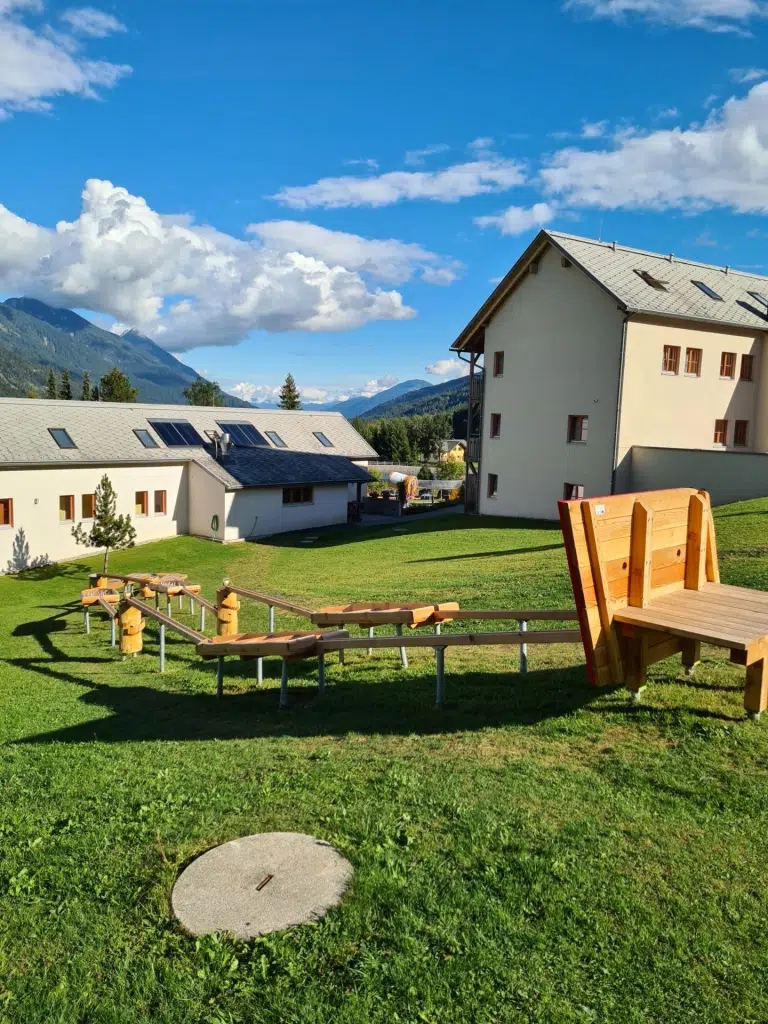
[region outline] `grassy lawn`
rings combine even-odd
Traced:
[[[314,663],[292,668],[290,711],[277,712],[278,662],[267,662],[264,688],[255,688],[255,663],[228,662],[225,700],[215,701],[213,664],[200,663],[182,640],[168,639],[168,672],[157,674],[156,633],[147,626],[145,655],[123,663],[108,645],[108,626],[100,617],[85,637],[77,598],[96,559],[0,579],[0,1022],[228,1024],[579,1022],[737,1024],[768,1021],[768,723],[748,724],[742,712],[743,672],[709,649],[693,680],[683,677],[677,658],[653,667],[643,706],[631,707],[625,691],[589,688],[580,646],[531,647],[527,677],[517,675],[515,649],[448,650],[446,710],[435,712],[432,654],[412,651],[409,670],[400,670],[396,651],[348,654],[345,667],[329,663],[327,696],[318,702]],[[569,607],[573,602],[556,525],[462,518],[416,519],[403,537],[388,529],[327,533],[312,547],[291,538],[227,548],[185,537],[115,555],[115,571],[185,570],[210,598],[222,577],[314,605],[364,599],[457,599],[466,607]],[[345,902],[320,923],[244,945],[218,936],[195,942],[179,934],[168,914],[169,891],[180,868],[205,848],[241,835],[272,830],[309,832],[336,845],[356,867]],[[723,581],[768,589],[768,500],[716,510]],[[266,627],[266,609],[243,601],[242,627]],[[278,612],[278,627],[301,622]]]

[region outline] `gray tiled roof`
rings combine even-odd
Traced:
[[[184,419],[191,423],[205,439],[205,430],[220,430],[218,422],[250,422],[265,436],[267,431],[276,431],[292,452],[343,456],[349,459],[369,460],[378,456],[340,413],[200,407],[166,405],[106,403],[10,398],[0,398],[0,469],[22,465],[101,464],[159,462],[177,463],[194,460],[229,487],[243,486],[205,447],[166,447],[150,426],[149,419]],[[65,428],[77,447],[73,449],[60,449],[49,433],[49,428]],[[159,448],[145,448],[135,435],[134,429],[149,429],[158,442]],[[333,443],[333,449],[325,448],[313,434],[321,430]],[[264,448],[248,450],[273,453],[287,449]]]
[[[243,487],[322,484],[326,483],[369,482],[372,478],[366,470],[356,465],[347,458],[340,456],[273,449],[231,447],[221,462],[221,467]]]
[[[750,274],[724,267],[694,262],[605,242],[600,242],[557,232],[543,232],[557,248],[613,296],[627,311],[703,321],[716,324],[768,330],[768,307],[748,294],[750,290],[761,293],[768,301],[768,277]],[[647,271],[655,278],[666,283],[666,290],[659,290],[646,283],[635,270]],[[719,301],[707,296],[693,282],[698,279],[714,290],[724,301]]]

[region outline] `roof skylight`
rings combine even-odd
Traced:
[[[753,298],[760,302],[768,308],[768,300],[761,293],[754,291],[748,291],[748,294]]]
[[[156,440],[148,430],[141,428],[143,429],[134,429],[134,433],[145,448],[158,448],[159,446]]]
[[[334,445],[324,433],[320,431],[314,431],[314,435],[321,444],[325,447],[334,447]]]
[[[272,443],[275,447],[280,448],[287,448],[287,444],[277,432],[273,431],[265,431],[267,437]]]
[[[57,444],[60,449],[76,449],[77,447],[66,430],[63,428],[48,428],[49,432]]]
[[[692,283],[700,289],[705,294],[709,297],[717,301],[723,301],[721,296],[712,288],[704,282],[700,280],[692,280]]]

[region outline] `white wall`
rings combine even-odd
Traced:
[[[81,499],[83,494],[93,494],[104,473],[108,475],[117,495],[117,513],[128,513],[136,530],[138,543],[187,533],[189,528],[187,467],[182,464],[144,465],[140,466],[62,467],[0,470],[0,498],[12,498],[14,522],[12,527],[0,527],[0,572],[8,571],[9,565],[17,569],[36,562],[83,556],[95,552],[76,544],[72,536],[73,522],[61,522],[59,518],[59,498],[63,495],[75,495],[75,522],[81,521]],[[140,517],[135,514],[135,493],[144,490],[149,492],[149,515]],[[154,490],[166,490],[166,514],[154,515]],[[84,530],[88,531],[89,521],[83,521]]]
[[[768,454],[733,451],[708,451],[664,448],[636,447],[631,450],[631,467],[628,491],[637,491],[684,487],[708,490],[715,506],[760,497],[768,496]]]
[[[540,260],[537,275],[527,275],[486,327],[483,421],[479,511],[484,514],[555,519],[565,482],[583,484],[585,496],[607,494],[611,490],[622,327],[622,316],[613,300],[575,267],[562,268],[559,253],[550,248]],[[587,444],[567,444],[568,415],[589,415],[589,434]],[[492,373],[494,351],[505,352],[504,376],[496,378]],[[487,498],[488,473],[499,475],[498,498]],[[501,413],[501,438],[490,439],[491,414]]]
[[[223,484],[195,462],[190,462],[189,467],[189,491],[190,497],[189,534],[223,542],[225,538],[225,489]],[[218,516],[219,526],[217,531],[212,531],[211,524],[214,515]]]
[[[282,488],[252,488],[226,493],[225,500],[226,541],[232,541],[260,537],[282,532],[346,523],[347,517],[348,485],[344,484],[314,486],[312,504],[282,505]]]

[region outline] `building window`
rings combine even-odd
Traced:
[[[273,431],[266,431],[266,436],[272,443],[275,447],[280,448],[287,448],[287,444],[277,432]]]
[[[734,438],[733,442],[734,446],[744,447],[747,446],[748,440],[748,421],[744,420],[736,420],[734,427]]]
[[[165,490],[154,490],[154,511],[156,515],[162,515],[166,514],[167,494]]]
[[[77,447],[65,429],[61,428],[48,428],[51,435],[60,449],[74,449]]]
[[[663,366],[662,373],[678,375],[679,370],[680,346],[665,345],[663,352]]]
[[[321,444],[325,447],[334,447],[334,445],[325,434],[320,431],[314,431],[314,435]]]
[[[705,294],[709,297],[717,301],[723,301],[722,298],[714,289],[704,282],[699,280],[692,280],[692,283],[700,289]]]
[[[568,417],[568,443],[586,443],[588,435],[588,416],[584,415],[572,415]]]
[[[62,522],[74,522],[74,495],[64,495],[59,497],[59,520]]]
[[[494,353],[493,364],[493,376],[496,377],[502,376],[504,372],[504,351],[497,351]]]
[[[283,488],[283,505],[309,504],[313,503],[313,489],[310,485],[303,487],[289,487]]]
[[[148,491],[139,491],[135,493],[135,516],[147,516],[148,512]]]
[[[753,356],[750,354],[743,354],[741,358],[740,376],[740,380],[745,381],[753,381]]]
[[[685,374],[689,376],[694,376],[698,377],[701,375],[702,355],[702,349],[698,348],[686,348],[686,359]]]
[[[732,352],[723,352],[721,356],[720,373],[720,378],[733,379],[735,375],[736,354]]]
[[[498,475],[496,474],[488,473],[487,494],[488,498],[496,498],[498,494]]]
[[[501,422],[501,414],[496,413],[492,413],[490,419],[490,438],[500,438]]]
[[[715,421],[714,437],[713,442],[716,445],[725,446],[727,443],[728,421],[724,419],[719,419]]]
[[[564,483],[564,500],[570,500],[581,499],[584,495],[584,488],[582,484]]]
[[[134,433],[145,448],[160,448],[157,442],[149,431],[145,429],[134,429]]]
[[[81,497],[81,517],[84,519],[93,519],[95,512],[95,494],[83,494]]]
[[[0,527],[13,527],[13,500],[9,498],[0,499]]]

